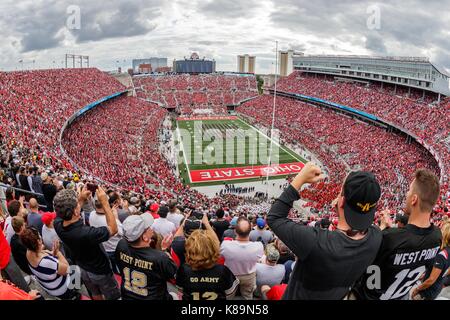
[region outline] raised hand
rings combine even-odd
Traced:
[[[316,183],[324,179],[325,177],[321,170],[318,166],[311,162],[308,162],[298,174],[294,179],[291,184],[292,186],[298,190],[305,184],[308,183]]]
[[[164,251],[166,251],[170,246],[173,240],[173,234],[171,233],[169,234],[163,238],[161,245],[161,249]]]

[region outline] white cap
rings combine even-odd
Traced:
[[[123,235],[125,239],[129,242],[133,242],[140,238],[146,230],[152,226],[154,219],[150,214],[146,213],[139,215],[132,215],[126,218],[122,225],[123,227]]]

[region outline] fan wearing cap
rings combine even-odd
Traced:
[[[223,240],[234,240],[236,237],[235,229],[237,224],[238,218],[239,217],[233,217],[233,219],[231,219],[230,224],[228,229],[224,231],[223,236]]]
[[[273,240],[273,234],[270,230],[266,230],[266,221],[262,218],[258,218],[256,221],[256,226],[250,233],[250,241],[260,241],[265,245],[266,245]]]
[[[168,254],[164,252],[171,245],[171,237],[166,237],[162,243],[162,251],[152,248],[151,245],[153,233],[152,227],[154,220],[151,215],[145,213],[140,215],[133,215],[126,218],[123,224],[123,233],[124,239],[120,240],[115,251],[116,258],[122,278],[121,291],[123,300],[171,300],[172,296],[168,293],[167,286],[167,281],[174,279],[178,268]]]
[[[324,177],[320,168],[312,163],[307,163],[301,171],[277,200],[273,204],[267,218],[268,224],[276,235],[298,258],[298,264],[292,273],[283,299],[292,300],[318,300],[322,299],[331,300],[343,299],[348,293],[350,288],[362,275],[375,258],[381,243],[381,231],[373,222],[377,204],[381,194],[381,189],[374,175],[368,172],[352,172],[347,177],[335,203],[338,214],[338,221],[337,230],[330,231],[319,228],[314,228],[298,224],[288,218],[288,214],[292,207],[294,202],[300,199],[299,192],[304,185],[321,181]]]
[[[257,291],[259,295],[261,292],[261,288],[263,285],[267,285],[271,287],[275,285],[281,284],[286,272],[284,265],[277,263],[280,257],[280,253],[274,244],[268,244],[265,249],[265,259],[263,258],[264,263],[257,263],[256,268],[256,277]]]
[[[43,243],[46,249],[48,250],[52,250],[55,240],[59,240],[59,238],[55,231],[53,223],[55,218],[56,218],[56,213],[52,213],[49,212],[42,214],[41,219],[43,224],[42,231],[42,237]],[[61,251],[63,251],[63,247],[61,247]]]

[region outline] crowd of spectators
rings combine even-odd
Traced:
[[[275,128],[279,129],[281,134],[281,140],[293,144],[298,144],[316,154],[325,166],[330,178],[303,192],[303,198],[311,200],[306,205],[322,210],[326,205],[330,204],[341,187],[339,183],[350,170],[367,170],[375,173],[379,179],[383,189],[382,204],[391,208],[401,209],[400,205],[407,189],[408,179],[418,167],[429,168],[438,174],[439,170],[435,159],[427,150],[417,143],[409,143],[406,138],[387,131],[382,128],[369,125],[323,108],[317,107],[289,98],[278,97],[275,120]],[[237,111],[245,116],[253,123],[270,127],[272,119],[273,96],[262,96],[240,106]]]
[[[198,111],[216,114],[227,114],[227,105],[237,104],[246,99],[257,96],[256,81],[256,77],[245,77],[222,75],[171,75],[169,76],[159,76],[137,77],[133,79],[135,89],[138,97],[158,102],[169,108],[176,108],[181,113],[185,115],[191,115]]]
[[[237,295],[244,299],[279,299],[284,291],[297,262],[293,252],[267,227],[268,204],[251,204],[227,191],[211,199],[180,183],[171,167],[159,152],[161,126],[168,112],[154,104],[133,97],[121,96],[90,111],[68,127],[61,141],[70,161],[59,150],[59,132],[66,119],[82,107],[103,97],[125,89],[118,82],[95,69],[79,70],[57,70],[0,74],[0,107],[5,116],[0,119],[0,181],[26,191],[22,192],[9,188],[0,197],[0,275],[13,283],[0,281],[0,297],[28,300],[45,298],[56,299],[180,299],[189,300],[212,299],[231,299]],[[379,181],[382,193],[380,205],[397,213],[401,208],[408,185],[416,169],[427,168],[439,175],[438,163],[423,146],[379,127],[369,125],[334,112],[291,99],[278,97],[275,128],[280,129],[282,141],[300,145],[314,153],[323,163],[327,178],[302,191],[301,197],[309,202],[305,205],[325,212],[320,217],[312,216],[307,220],[297,219],[298,224],[322,230],[336,231],[338,223],[336,214],[330,205],[340,191],[342,181],[351,169],[372,171]],[[175,90],[220,90],[224,87],[235,87],[244,92],[249,85],[248,79],[222,77],[205,84],[205,75],[194,80],[184,75],[185,80],[161,79],[162,86],[176,86]],[[271,127],[273,96],[262,96],[240,106],[237,110],[253,124]],[[434,208],[433,222],[437,225],[448,224],[448,185],[444,183],[443,194]],[[448,124],[437,119],[440,129],[426,128],[416,134],[431,144],[435,136],[448,129]],[[71,273],[72,266],[78,266],[83,284],[81,291],[68,285],[78,273]],[[414,125],[404,120],[403,125],[411,131]],[[429,108],[449,108],[446,100],[439,106]],[[140,269],[130,273],[130,265]],[[396,117],[389,111],[390,121]],[[425,116],[423,123],[431,124]]]
[[[298,93],[330,101],[372,114],[410,132],[415,135],[424,143],[433,148],[440,158],[443,169],[442,176],[444,183],[444,189],[449,190],[450,166],[450,149],[449,145],[450,129],[449,115],[450,111],[450,100],[446,98],[439,102],[436,96],[428,93],[424,94],[422,90],[407,89],[403,87],[386,84],[366,84],[338,81],[331,77],[310,75],[300,72],[295,72],[278,82],[278,90],[291,93]]]

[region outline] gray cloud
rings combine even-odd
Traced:
[[[124,37],[130,37],[144,35],[156,28],[156,25],[150,21],[159,16],[161,11],[158,7],[163,1],[151,1],[135,0],[128,2],[112,2],[104,3],[88,2],[81,7],[82,25],[81,30],[73,30],[72,33],[78,42],[92,41],[96,41],[104,39]]]
[[[189,55],[192,48],[202,56],[216,59],[219,71],[223,65],[227,70],[235,67],[236,55],[247,53],[257,55],[257,63],[266,73],[274,54],[275,40],[279,41],[279,49],[292,49],[306,53],[400,55],[429,56],[435,63],[450,67],[450,38],[449,34],[450,18],[448,11],[450,0],[406,0],[399,2],[356,0],[342,0],[333,2],[329,0],[251,0],[247,1],[231,0],[173,0],[169,2],[162,0],[111,0],[107,2],[95,2],[88,0],[1,0],[0,5],[0,36],[4,42],[0,46],[0,67],[7,68],[22,58],[29,60],[60,60],[65,52],[77,52],[90,55],[99,67],[111,68],[113,56],[128,59],[150,55],[161,55],[174,59]],[[66,10],[69,5],[79,5],[81,9],[81,30],[69,30],[65,28],[67,16]],[[368,7],[375,4],[381,9],[381,24],[379,29],[371,30],[367,27]]]
[[[346,42],[350,45],[364,48],[373,54],[408,55],[422,55],[431,48],[439,48],[440,54],[432,57],[444,61],[446,65],[450,65],[450,56],[444,57],[443,52],[450,51],[450,39],[447,32],[450,22],[448,11],[442,9],[450,6],[450,1],[436,1],[407,0],[393,3],[389,2],[382,2],[343,0],[332,3],[326,0],[307,1],[303,0],[279,0],[275,11],[271,13],[271,21],[275,27],[284,28],[296,33],[321,37],[326,48],[328,42],[335,40]],[[380,28],[373,30],[367,27],[367,21],[371,13],[366,10],[372,5],[377,5],[380,10]]]
[[[51,0],[29,2],[28,10],[21,10],[17,8],[9,15],[1,15],[4,21],[20,39],[21,49],[23,53],[36,50],[51,49],[59,46],[66,40],[64,30],[69,31],[78,43],[89,41],[98,41],[106,39],[144,35],[156,28],[152,20],[160,15],[160,8],[164,0],[136,0],[129,2],[118,0],[112,0],[107,3],[84,0],[74,1],[68,4],[61,1]],[[77,30],[66,29],[66,23],[68,16],[67,11],[68,5],[78,5],[81,10],[81,28]]]
[[[241,18],[252,14],[256,8],[260,6],[260,1],[256,0],[248,0],[244,1],[240,0],[210,0],[206,2],[204,1],[198,3],[198,10],[207,16],[211,16],[217,18]]]
[[[374,33],[370,33],[367,37],[365,41],[365,47],[372,52],[378,55],[388,55],[388,52],[382,37]]]

